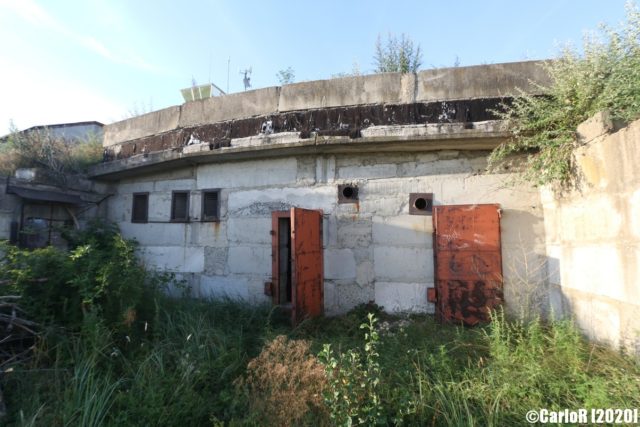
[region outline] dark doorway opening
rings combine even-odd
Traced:
[[[290,218],[278,218],[278,248],[279,258],[278,256],[279,272],[278,282],[279,284],[277,304],[284,306],[290,305],[292,301],[291,250],[291,233]]]

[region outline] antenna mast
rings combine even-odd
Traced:
[[[249,88],[251,87],[250,76],[252,72],[252,67],[247,68],[249,69],[241,70],[239,72],[240,74],[244,74],[243,82],[245,91]]]

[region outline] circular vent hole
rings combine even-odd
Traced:
[[[345,186],[342,191],[342,195],[346,198],[349,199],[353,197],[355,192],[354,188],[349,186]]]
[[[422,210],[426,209],[427,205],[427,200],[424,198],[417,198],[414,202],[415,209]]]

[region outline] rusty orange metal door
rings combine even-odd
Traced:
[[[436,316],[438,320],[445,322],[464,323],[468,326],[490,321],[490,311],[502,303],[502,266],[500,236],[500,209],[498,204],[474,205],[433,206],[436,301]]]
[[[323,294],[323,255],[322,232],[322,215],[321,211],[296,208],[291,208],[291,243],[292,249],[291,253],[292,273],[292,320],[294,325],[306,317],[313,317],[321,315],[324,307]]]

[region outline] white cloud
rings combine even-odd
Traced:
[[[32,0],[0,0],[0,8],[9,10],[31,24],[41,28],[56,32],[66,37],[75,43],[112,62],[154,72],[161,72],[158,68],[148,63],[141,58],[133,54],[117,54],[107,47],[101,42],[93,37],[76,32],[52,16],[45,10]]]

